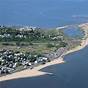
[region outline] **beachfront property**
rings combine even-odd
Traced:
[[[18,52],[14,52],[11,50],[1,50],[0,53],[0,75],[3,75],[4,73],[4,75],[12,73],[16,71],[18,71],[22,69],[30,68],[35,67],[35,65],[45,64],[46,62],[50,62],[50,61],[55,59],[61,56],[65,51],[64,52],[65,48],[61,48],[59,49],[55,52],[53,52],[49,54],[45,54],[41,56],[37,56],[37,55],[32,56],[30,53],[29,55],[22,53]]]
[[[12,73],[10,72],[13,71],[18,67],[20,67],[20,69],[22,69],[28,66],[30,66],[34,64],[33,62],[37,61],[37,58],[36,60],[37,56],[35,59],[33,56],[34,60],[32,60],[30,59],[29,61],[29,56],[31,55],[27,56],[24,54],[19,52],[15,52],[8,50],[2,50],[0,54],[0,73],[2,74],[6,73],[4,74],[8,73]],[[31,57],[30,56],[30,58],[31,58]],[[41,57],[41,59],[42,59],[42,58]],[[9,69],[10,69],[10,70],[9,71]]]
[[[58,28],[53,29],[50,29],[44,30],[40,28],[36,27],[9,27],[1,26],[0,29],[0,61],[0,76],[12,73],[23,70],[29,68],[31,69],[39,65],[44,64],[60,57],[64,55],[68,50],[73,48],[79,45],[81,40],[82,39],[75,38],[77,37],[72,38],[67,36],[67,34],[65,34],[63,30],[56,29]]]

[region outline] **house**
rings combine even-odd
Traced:
[[[22,38],[25,36],[23,35],[19,34],[14,37]]]
[[[3,36],[7,38],[10,38],[12,36],[9,34],[4,34]]]
[[[0,35],[1,38],[4,38],[4,35]]]

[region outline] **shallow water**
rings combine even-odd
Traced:
[[[78,38],[76,37],[81,38],[84,36],[84,32],[82,30],[81,31],[79,27],[75,26],[70,26],[68,27],[64,29],[63,29],[65,34],[70,37],[74,38],[74,37]]]

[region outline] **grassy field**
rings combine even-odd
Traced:
[[[24,42],[20,43],[25,45],[17,46],[15,42],[9,42],[9,45],[2,45],[8,42],[0,42],[0,49],[4,49],[17,51],[24,52],[29,52],[33,53],[31,52],[38,53],[48,53],[52,51],[55,51],[59,46],[59,42],[57,41],[58,42],[54,41],[56,42],[51,41],[53,42],[43,42],[45,43],[42,42],[38,43],[40,42],[36,43],[38,42],[34,43],[34,42],[30,44],[29,42]]]
[[[76,38],[74,38],[77,42],[73,43],[75,42],[73,42],[73,38],[69,37],[67,34],[65,34],[63,30],[51,29],[46,30],[38,29],[32,30],[34,29],[28,30],[22,30],[22,31],[15,29],[12,27],[8,28],[10,27],[3,27],[1,28],[0,29],[0,49],[12,50],[17,51],[24,52],[28,52],[41,53],[39,54],[44,53],[48,53],[54,51],[59,48],[62,47],[67,47],[65,46],[69,45],[69,47],[73,45],[74,47],[76,43],[76,45],[77,45],[78,39]]]

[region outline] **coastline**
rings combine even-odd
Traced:
[[[82,40],[82,41],[80,45],[81,46],[78,46],[75,48],[66,52],[65,55],[78,51],[84,48],[88,45],[88,38],[84,40]]]
[[[47,74],[51,74],[53,73],[49,73],[38,71],[41,69],[51,65],[57,64],[64,63],[63,58],[61,57],[58,59],[56,59],[52,61],[45,64],[46,65],[41,65],[32,69],[28,69],[18,72],[4,76],[0,77],[0,82],[3,81],[15,79],[29,77],[33,77]]]
[[[53,73],[49,73],[38,71],[41,69],[48,66],[62,63],[65,63],[65,60],[64,62],[62,57],[60,57],[52,61],[45,64],[46,65],[41,65],[37,67],[33,68],[35,69],[29,70],[31,69],[24,70],[20,72],[18,72],[8,75],[1,77],[0,78],[0,82],[3,81],[15,79],[29,77],[33,77],[47,74],[51,74]],[[66,52],[64,55],[70,54],[71,53],[82,49],[88,45],[88,37],[86,40],[82,40],[81,46],[78,46],[75,48]]]
[[[39,71],[39,70],[48,66],[62,63],[66,63],[65,62],[62,57],[62,56],[54,60],[43,65],[41,65],[32,69],[33,70],[29,69],[28,69],[18,72],[4,76],[0,77],[0,82],[3,81],[15,79],[29,77],[33,77],[47,74],[53,74],[51,73],[43,72]],[[64,55],[66,55],[76,51],[78,51],[84,48],[88,45],[88,38],[86,38],[87,39],[83,39],[80,45],[73,49],[66,52]],[[86,34],[86,30],[85,29],[85,35]],[[85,38],[86,37],[86,35],[83,37]]]

